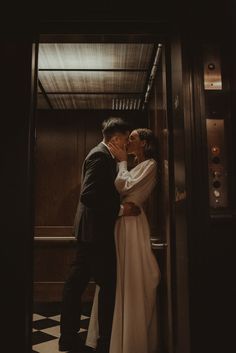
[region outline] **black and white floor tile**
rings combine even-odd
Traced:
[[[35,304],[34,307],[33,321],[32,344],[32,353],[58,353],[58,341],[60,334],[60,303],[42,303],[40,304]],[[83,306],[82,311],[80,335],[84,339],[86,338],[90,315],[91,309],[91,303],[84,303]]]

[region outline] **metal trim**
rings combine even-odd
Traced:
[[[65,236],[67,237],[60,236],[50,237],[51,236],[45,237],[36,237],[38,236],[34,237],[34,240],[37,241],[47,241],[45,242],[49,241],[54,242],[54,241],[56,242],[60,241],[58,242],[75,242],[78,240],[74,237],[69,237]]]

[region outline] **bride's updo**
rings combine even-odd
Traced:
[[[152,158],[156,160],[157,160],[158,154],[158,143],[157,139],[152,131],[153,130],[151,130],[147,128],[139,128],[134,130],[138,131],[137,132],[139,136],[140,140],[145,140],[146,142],[145,146],[144,147],[144,155],[146,159],[148,159]]]

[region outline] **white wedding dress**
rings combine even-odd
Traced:
[[[151,248],[149,225],[142,206],[151,193],[156,183],[156,174],[157,166],[155,160],[149,159],[140,163],[130,171],[127,170],[127,162],[118,163],[119,169],[115,182],[116,187],[120,194],[122,202],[131,201],[140,206],[141,212],[140,216],[119,217],[116,223],[115,231],[115,235],[117,259],[117,281],[115,305],[113,320],[111,340],[109,353],[157,353],[158,339],[156,297],[156,290],[160,280],[160,270]],[[95,293],[86,343],[90,347],[95,348],[99,334],[98,329],[98,320],[97,316],[98,308],[98,294],[99,288],[97,285]]]

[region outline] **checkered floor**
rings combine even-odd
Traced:
[[[59,324],[60,318],[60,303],[43,303],[41,304],[35,304],[34,307],[33,322],[32,345],[32,353],[58,353],[58,339],[60,335],[60,328]],[[91,303],[84,303],[83,305],[80,335],[85,341],[88,326],[91,309]]]

